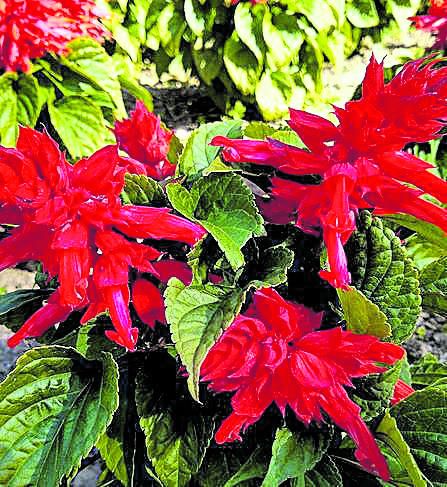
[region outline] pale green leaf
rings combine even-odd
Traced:
[[[170,280],[165,295],[167,321],[171,327],[172,338],[181,359],[189,374],[188,381],[189,389],[194,399],[199,400],[199,392],[198,388],[200,368],[208,352],[218,339],[222,333],[231,323],[240,310],[246,294],[240,289],[228,289],[210,284],[185,286],[176,278]]]
[[[176,210],[188,217],[200,223],[216,240],[233,268],[238,270],[244,263],[244,258],[241,249],[246,244],[250,237],[263,234],[263,220],[256,207],[253,195],[239,175],[232,173],[220,174],[216,173],[203,178],[195,182],[189,192],[178,183],[167,185],[168,198]]]
[[[376,6],[374,0],[348,0],[346,7],[346,15],[349,21],[356,27],[363,28],[367,28],[374,27],[378,25],[380,21]]]
[[[89,156],[97,150],[105,145],[109,135],[101,109],[84,97],[80,96],[69,96],[47,103],[51,121],[54,127],[73,159]]]
[[[219,135],[231,138],[237,138],[242,137],[242,122],[238,120],[229,120],[227,121],[203,124],[191,134],[180,157],[178,171],[180,175],[185,175],[192,179],[196,179],[215,159],[220,151],[219,147],[210,146],[211,141],[215,136]]]
[[[372,335],[382,338],[391,336],[391,329],[387,322],[387,316],[380,310],[378,306],[365,297],[363,293],[354,288],[350,288],[348,291],[337,289],[338,296],[342,305],[344,315],[348,330],[355,333]]]
[[[427,487],[427,482],[419,468],[411,452],[409,447],[398,428],[395,419],[387,412],[377,428],[375,433],[381,447],[382,452],[388,457],[388,464],[390,467],[393,483],[395,482],[399,485],[411,485],[414,487]]]

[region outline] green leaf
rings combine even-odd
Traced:
[[[255,56],[239,38],[236,32],[233,32],[232,36],[227,39],[224,46],[224,53],[223,58],[225,66],[231,79],[240,92],[244,95],[253,95],[260,76],[262,67],[259,63]]]
[[[15,332],[19,329],[28,318],[35,312],[42,307],[43,301],[49,297],[53,290],[29,289],[31,290],[19,290],[9,293],[0,296],[0,324],[6,326]]]
[[[4,73],[0,78],[0,104],[1,108],[0,115],[0,142],[3,146],[10,147],[14,147],[15,145],[18,133],[17,118],[17,95],[13,87],[14,76],[9,73]]]
[[[439,360],[432,354],[428,353],[410,367],[412,386],[416,389],[420,389],[434,384],[439,381],[447,379],[447,364],[439,362]]]
[[[298,60],[298,54],[304,40],[304,35],[298,25],[297,17],[280,11],[277,15],[272,15],[271,11],[267,10],[264,16],[262,26],[264,39],[268,47],[267,56],[267,64],[273,71],[278,70]]]
[[[153,100],[151,93],[145,87],[141,86],[138,82],[127,75],[122,74],[118,76],[121,86],[126,90],[134,97],[139,100],[143,101],[144,104],[149,111],[154,111]]]
[[[182,37],[186,27],[186,23],[182,14],[176,10],[174,4],[168,4],[159,15],[157,25],[161,43],[168,56],[172,58],[179,54],[179,50]]]
[[[263,5],[254,6],[246,2],[242,2],[237,5],[234,15],[235,30],[239,38],[250,50],[254,55],[261,66],[264,61],[264,56],[265,46],[262,31],[262,24],[264,12],[268,12]]]
[[[0,104],[1,108],[0,117],[0,143],[7,147],[15,145],[18,134],[18,124],[31,127],[34,127],[40,114],[42,104],[40,94],[39,85],[35,77],[31,75],[11,73],[6,73],[0,76]]]
[[[209,86],[211,85],[213,81],[219,74],[223,64],[222,53],[222,49],[211,48],[213,49],[192,49],[192,57],[200,78]]]
[[[253,276],[250,282],[250,286],[257,288],[274,286],[274,287],[284,283],[287,281],[287,272],[292,266],[294,259],[294,252],[291,250],[283,246],[275,246],[267,249],[261,253]]]
[[[141,427],[145,434],[147,454],[158,477],[165,487],[183,487],[189,484],[190,478],[198,472],[213,434],[213,421],[205,415],[194,415],[194,417],[186,417],[183,428],[178,428],[179,412],[164,394],[153,388],[145,371],[137,375],[136,386],[136,403]]]
[[[255,94],[257,104],[262,115],[265,120],[276,120],[287,116],[289,110],[289,106],[300,107],[304,101],[305,91],[302,87],[298,87],[291,76],[284,72],[280,71],[274,71],[266,70],[263,74],[259,82],[256,87]]]
[[[37,80],[34,76],[22,74],[18,77],[16,92],[17,90],[17,119],[19,124],[34,128],[39,117],[42,107],[39,85]]]
[[[163,190],[159,183],[151,178],[144,175],[134,174],[125,174],[125,185],[121,196],[125,204],[144,205],[153,205],[156,203],[164,204],[166,200]]]
[[[66,57],[61,57],[61,62],[70,69],[80,75],[88,79],[92,84],[108,93],[116,108],[116,113],[119,118],[127,116],[122,96],[120,83],[115,69],[115,65],[113,60],[99,43],[92,39],[87,37],[82,37],[70,42],[68,46],[69,50]]]
[[[379,338],[383,338],[391,336],[391,329],[387,322],[387,316],[381,311],[378,306],[365,297],[362,292],[354,288],[345,291],[337,288],[338,296],[341,302],[348,330],[360,334],[366,334],[375,336]]]
[[[397,426],[396,420],[387,412],[382,420],[376,430],[376,436],[382,451],[387,457],[391,472],[393,483],[395,482],[399,485],[410,485],[414,487],[427,487],[427,482],[419,468],[409,448]]]
[[[262,140],[273,135],[277,130],[267,123],[263,122],[253,121],[246,126],[244,130],[244,137],[248,137],[253,139]]]
[[[261,487],[271,487],[278,486],[288,479],[296,479],[295,486],[305,486],[305,476],[306,472],[311,471],[319,462],[329,446],[330,437],[316,431],[312,432],[294,433],[286,428],[281,428],[276,431],[275,439],[272,448],[272,456],[268,470]]]
[[[179,355],[189,374],[188,381],[189,390],[195,400],[199,401],[199,390],[198,385],[201,366],[208,352],[218,339],[222,333],[231,323],[240,310],[246,293],[238,289],[228,289],[210,284],[185,286],[176,278],[170,280],[165,294],[166,312],[167,321],[171,326],[172,337]]]
[[[445,250],[447,253],[447,239],[444,232],[438,227],[430,223],[418,219],[410,215],[397,214],[395,215],[385,215],[386,219],[394,223],[407,228],[416,232],[423,237],[429,242],[440,248]]]
[[[192,31],[197,37],[201,37],[204,33],[205,29],[206,21],[205,15],[201,8],[198,0],[184,0],[184,8],[185,18],[188,24]]]
[[[377,306],[387,317],[392,333],[391,341],[399,343],[407,339],[413,334],[419,314],[421,301],[417,270],[412,261],[408,258],[399,238],[388,228],[384,228],[381,219],[371,217],[370,213],[365,211],[360,214],[357,230],[348,242],[346,246],[350,271],[352,276],[352,284]]]
[[[189,192],[178,183],[167,185],[167,191],[169,199],[175,209],[187,217],[199,223],[214,237],[233,268],[238,270],[244,263],[244,258],[241,249],[253,235],[262,235],[264,231],[263,220],[256,207],[253,195],[239,175],[232,173],[225,174],[212,174],[195,182]]]
[[[257,447],[247,460],[234,475],[232,475],[224,485],[224,487],[234,487],[244,482],[257,478],[262,478],[266,475],[267,469],[266,455],[265,448],[258,446]]]
[[[398,428],[410,448],[412,454],[422,472],[433,484],[441,487],[447,483],[447,383],[430,386],[414,393],[391,409],[391,416],[395,418]]]
[[[117,366],[110,354],[104,354],[102,361],[87,361],[73,349],[54,346],[34,348],[20,357],[15,368],[0,386],[0,471],[0,484],[15,487],[30,485],[37,487],[57,487],[62,477],[76,471],[81,459],[86,456],[112,419],[118,404],[117,382],[118,378]]]
[[[178,167],[178,171],[180,175],[185,175],[192,179],[197,179],[206,168],[212,163],[219,153],[220,148],[209,145],[211,141],[215,136],[219,135],[231,138],[238,138],[242,137],[242,122],[238,120],[228,120],[228,121],[209,123],[202,125],[191,134],[181,155]]]
[[[406,247],[408,255],[412,258],[419,270],[422,270],[427,265],[443,256],[447,255],[447,249],[443,249],[434,244],[419,234],[414,234],[406,239]]]
[[[326,31],[337,25],[337,20],[335,16],[334,10],[330,7],[326,1],[302,0],[298,2],[295,0],[287,0],[287,5],[292,10],[304,14],[309,21],[313,24],[317,31]]]
[[[437,313],[447,313],[447,256],[445,256],[423,267],[420,277],[420,281],[422,294],[422,306],[424,308]]]
[[[109,134],[101,109],[96,105],[84,97],[80,96],[69,96],[47,103],[51,121],[54,127],[73,159],[78,159],[84,157],[89,156],[97,150],[105,145]]]
[[[385,372],[381,374],[372,375],[357,381],[355,392],[353,394],[353,399],[362,409],[361,416],[366,421],[370,421],[382,414],[388,406],[393,396],[396,383],[400,377],[403,361],[401,360],[396,363]]]
[[[374,0],[348,0],[346,7],[346,15],[349,21],[356,27],[363,28],[367,28],[374,27],[378,25],[380,21],[376,6]]]
[[[325,455],[322,459],[311,471],[307,471],[305,475],[305,487],[343,487],[343,483],[342,478],[336,465],[329,455]],[[291,481],[291,487],[299,487],[299,482]]]

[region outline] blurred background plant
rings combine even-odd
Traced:
[[[327,63],[337,72],[344,70],[346,60],[363,47],[376,48],[379,56],[388,52],[380,46],[392,45],[394,54],[387,62],[388,66],[422,54],[423,47],[408,49],[402,39],[407,36],[411,24],[408,18],[424,8],[423,0],[271,0],[265,3],[239,2],[235,7],[223,0],[112,0],[109,5],[111,12],[106,24],[112,33],[117,45],[114,57],[132,60],[135,64],[148,63],[152,66],[152,76],[144,78],[149,84],[172,79],[186,84],[195,78],[205,85],[214,102],[222,112],[240,118],[248,114],[255,118],[257,113],[266,120],[276,120],[286,116],[288,107],[311,107],[335,102],[339,99],[335,90],[328,89],[324,79]]]

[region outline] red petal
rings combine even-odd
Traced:
[[[132,294],[132,298],[133,304],[138,315],[142,321],[152,328],[155,328],[155,322],[166,323],[165,312],[165,306],[163,298],[159,289],[152,283],[145,279],[137,279],[133,285]]]
[[[400,379],[396,383],[392,399],[391,400],[391,404],[393,405],[397,404],[415,392],[415,390],[409,385],[405,382]]]
[[[67,319],[73,310],[73,308],[59,304],[59,295],[57,290],[50,298],[47,304],[45,305],[32,315],[14,335],[8,339],[8,346],[12,348],[18,345],[23,339],[34,337],[38,337],[42,335],[53,326]]]
[[[164,208],[145,207],[141,206],[126,205],[119,212],[124,223],[117,222],[116,227],[128,236],[136,238],[150,238],[157,239],[176,240],[193,245],[205,235],[206,231],[199,225],[191,222],[181,217],[171,214],[171,210]]]
[[[161,282],[166,283],[168,282],[170,278],[175,277],[180,280],[187,286],[191,283],[192,279],[192,272],[190,268],[187,263],[181,261],[168,259],[167,260],[163,260],[153,263],[153,266],[157,273],[157,276]]]
[[[300,137],[308,148],[312,151],[318,152],[324,150],[326,142],[333,141],[337,139],[339,135],[337,127],[331,122],[317,115],[300,110],[290,109],[290,116],[289,125]]]

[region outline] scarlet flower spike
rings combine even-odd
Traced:
[[[415,390],[409,385],[405,382],[400,379],[396,383],[393,395],[393,397],[391,400],[391,404],[394,405],[404,400],[415,392]]]
[[[269,288],[257,291],[246,313],[238,316],[209,352],[201,368],[202,381],[208,382],[210,389],[216,392],[235,392],[231,402],[234,411],[222,423],[215,436],[217,444],[241,440],[240,433],[257,421],[271,404],[275,403],[284,416],[287,405],[291,408],[299,419],[307,425],[312,421],[323,422],[323,412],[350,435],[357,447],[355,455],[365,469],[387,481],[390,477],[388,466],[376,443],[372,434],[360,416],[360,407],[350,399],[345,389],[353,386],[352,379],[386,371],[376,363],[391,365],[404,356],[404,350],[397,345],[380,342],[376,337],[356,334],[338,328],[319,330],[322,316],[303,306],[284,300],[276,291]]]
[[[107,32],[97,18],[105,14],[98,9],[94,0],[0,0],[0,68],[9,71],[20,71],[27,72],[30,68],[30,60],[42,57],[47,53],[65,54],[67,50],[67,43],[81,36],[87,36],[101,41]]]
[[[157,180],[162,180],[175,173],[175,165],[168,160],[168,154],[173,133],[162,127],[160,119],[146,108],[143,102],[137,101],[135,110],[131,114],[130,118],[122,121],[115,122],[115,135],[121,149],[125,151],[132,159],[125,160],[126,168],[130,173],[143,173]]]
[[[447,43],[447,0],[431,0],[429,9],[426,15],[415,16],[410,18],[409,20],[413,21],[416,28],[436,34],[436,41],[433,47],[436,49],[444,49]]]
[[[223,157],[230,162],[259,164],[272,166],[282,173],[293,175],[318,174],[323,178],[320,185],[305,185],[281,178],[280,173],[272,179],[271,197],[269,201],[259,201],[265,217],[273,223],[282,224],[293,220],[303,231],[315,234],[321,232],[328,251],[329,268],[319,274],[337,288],[346,288],[351,283],[343,247],[355,228],[355,218],[359,209],[373,209],[376,214],[405,213],[434,224],[447,232],[447,210],[424,199],[423,195],[430,195],[447,204],[447,183],[432,173],[430,164],[403,150],[409,142],[426,142],[437,138],[447,119],[447,67],[441,65],[441,60],[433,55],[407,64],[389,83],[384,83],[384,67],[372,56],[366,71],[361,99],[347,103],[345,108],[334,108],[338,126],[317,115],[291,109],[289,125],[300,137],[309,149],[305,150],[272,140],[236,140],[216,136],[211,143],[223,147]]]
[[[0,148],[0,181],[4,190],[0,196],[0,222],[17,225],[10,235],[0,241],[0,270],[30,259],[41,261],[51,277],[58,276],[60,286],[45,305],[29,319],[9,341],[10,346],[15,346],[23,339],[40,335],[58,322],[66,319],[73,310],[86,310],[81,322],[85,323],[100,313],[109,312],[115,329],[106,333],[110,339],[132,351],[136,346],[138,331],[132,324],[129,309],[129,268],[160,277],[154,263],[163,255],[158,250],[130,239],[134,238],[167,239],[193,244],[206,233],[202,227],[170,213],[168,208],[140,207],[122,204],[120,197],[124,184],[125,171],[116,146],[108,146],[74,165],[69,164],[54,142],[47,134],[20,127],[17,149]]]

